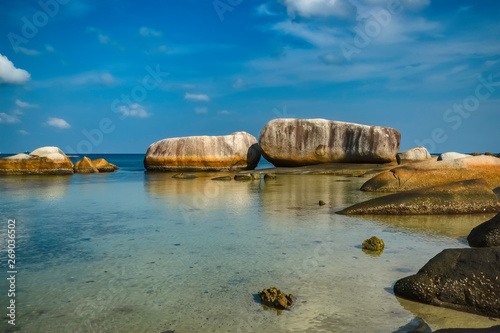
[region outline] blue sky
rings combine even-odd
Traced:
[[[496,1],[378,0],[317,0],[115,1],[45,0],[39,1],[3,1],[0,18],[0,152],[7,153],[30,151],[41,146],[57,146],[69,153],[144,153],[150,144],[163,138],[196,135],[223,135],[244,130],[257,137],[266,122],[278,117],[319,118],[393,127],[402,133],[401,150],[424,144],[431,152],[458,151],[499,151],[500,133],[500,4]]]

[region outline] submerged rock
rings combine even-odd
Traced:
[[[483,179],[476,179],[472,180],[463,181],[440,185],[429,188],[397,193],[369,200],[356,204],[338,212],[338,214],[351,215],[414,215],[437,214],[461,214],[484,213],[492,213],[500,211],[500,200]]]
[[[265,173],[264,176],[264,180],[273,180],[277,178],[276,174],[272,173]]]
[[[487,248],[446,249],[433,258],[414,275],[398,280],[394,286],[394,291],[397,296],[419,302],[492,317],[500,318],[500,247]]]
[[[322,200],[319,200],[318,204],[319,206],[323,206],[327,204]]]
[[[239,181],[248,181],[253,180],[253,177],[249,174],[238,174],[234,176],[234,180]]]
[[[378,252],[383,251],[385,245],[383,241],[384,240],[382,240],[375,236],[365,240],[362,244],[362,249],[370,251],[373,251]]]
[[[97,168],[99,172],[113,172],[119,169],[117,166],[109,162],[102,158],[101,159],[97,159],[92,161],[93,165]]]
[[[206,171],[251,170],[256,167],[260,159],[260,152],[256,138],[245,132],[237,132],[230,135],[222,136],[197,136],[173,138],[166,139],[153,143],[148,149],[144,161],[145,168],[149,171]]]
[[[219,177],[211,178],[211,180],[218,181],[231,181],[232,179],[232,177],[230,176],[223,176]]]
[[[197,176],[193,174],[187,173],[179,173],[174,175],[173,174],[172,178],[179,179],[193,179],[197,178]]]
[[[292,305],[293,301],[293,294],[286,295],[280,290],[275,287],[271,288],[262,290],[258,294],[261,300],[262,304],[280,310],[288,309],[287,308]]]
[[[468,236],[467,239],[469,246],[474,247],[487,247],[500,246],[500,214],[498,214],[490,220],[483,223],[472,229],[472,230]]]
[[[10,157],[0,158],[0,174],[73,174],[73,164],[63,151],[57,147],[40,147],[29,154],[18,154]]]
[[[425,147],[420,146],[409,150],[398,153],[396,157],[398,165],[399,164],[401,164],[410,162],[421,161],[431,159],[431,155],[430,154]]]
[[[399,148],[401,135],[396,129],[386,127],[372,126],[321,119],[274,119],[266,124],[260,133],[259,142],[263,156],[274,165],[288,167],[337,162],[372,163],[387,163],[393,161]]]
[[[360,190],[367,191],[391,192],[408,191],[443,184],[465,180],[483,178],[491,189],[495,188],[500,186],[500,159],[489,156],[472,156],[465,158],[452,160],[409,164],[400,166],[379,174],[364,183]]]

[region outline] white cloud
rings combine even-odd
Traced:
[[[53,52],[55,51],[54,47],[48,44],[45,45],[45,50],[48,52]]]
[[[491,66],[495,65],[495,64],[500,62],[500,60],[495,60],[497,61],[491,60],[487,61],[486,60],[485,64],[487,67],[491,67]]]
[[[27,135],[30,133],[24,130],[18,130],[17,132],[23,135]]]
[[[17,115],[17,113],[9,114],[4,113],[0,113],[0,124],[11,124],[20,122],[20,120]]]
[[[298,23],[288,20],[286,21],[280,22],[274,25],[273,29],[285,34],[289,34],[302,39],[316,46],[321,47],[335,46],[339,43],[337,38],[334,36],[337,34],[336,30],[328,28],[324,28],[312,30],[307,24],[302,23]]]
[[[356,13],[356,8],[348,0],[280,0],[287,8],[288,15],[293,18],[296,16],[301,16],[306,18],[317,17],[328,17],[332,16],[345,18],[349,17],[353,18]]]
[[[129,117],[146,118],[152,115],[146,111],[148,110],[146,110],[142,105],[138,103],[135,103],[128,106],[123,105],[119,107],[119,112],[125,117]]]
[[[139,34],[146,37],[149,36],[158,37],[162,36],[163,33],[162,32],[149,27],[144,27],[146,26],[139,28]]]
[[[256,10],[257,14],[263,16],[274,16],[279,15],[279,13],[273,12],[269,7],[269,3],[265,3],[260,5],[256,8]]]
[[[36,104],[29,104],[31,103],[24,102],[18,99],[16,99],[15,103],[17,107],[29,109],[30,108],[36,108],[40,106]]]
[[[194,112],[197,114],[206,114],[208,113],[208,109],[205,107],[197,107],[199,108],[194,108]]]
[[[196,94],[186,93],[184,97],[185,100],[199,102],[206,102],[210,101],[210,99],[208,95],[204,94]]]
[[[247,84],[245,80],[241,78],[238,78],[233,82],[232,87],[236,89],[244,87]]]
[[[226,110],[222,110],[217,112],[218,114],[227,115],[231,114],[232,112]]]
[[[39,55],[40,53],[39,51],[32,49],[28,49],[24,47],[19,47],[21,46],[15,48],[16,53],[17,52],[20,52],[27,55]]]
[[[67,129],[71,128],[70,124],[68,123],[63,119],[59,118],[49,117],[46,123],[47,125],[61,129]]]
[[[0,84],[23,84],[30,80],[31,76],[28,72],[22,69],[17,69],[14,65],[7,57],[0,54]]]

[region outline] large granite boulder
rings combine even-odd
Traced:
[[[430,154],[425,147],[420,146],[415,148],[398,153],[396,157],[398,165],[399,164],[407,163],[411,162],[420,161],[431,159],[431,155]]]
[[[438,161],[442,161],[451,160],[469,157],[473,155],[464,154],[455,152],[447,152],[442,154],[438,157]]]
[[[419,302],[492,317],[500,318],[500,247],[486,248],[446,249],[433,258],[414,275],[398,280],[394,286],[394,291],[397,296]]]
[[[395,192],[402,191],[406,191],[438,185],[458,181],[481,178],[485,179],[491,189],[495,188],[500,186],[500,159],[489,156],[471,156],[466,158],[452,160],[431,162],[420,162],[403,165],[381,173],[367,181],[360,189],[364,191]]]
[[[74,166],[74,172],[77,173],[82,173],[86,174],[93,173],[99,173],[99,171],[88,157],[83,157],[80,161],[76,162]]]
[[[260,159],[260,151],[255,137],[245,132],[238,132],[225,136],[198,136],[174,138],[165,139],[154,143],[148,148],[144,161],[145,168],[149,171],[216,171],[239,170],[251,170],[256,167]]]
[[[43,147],[35,150],[29,154],[18,154],[10,157],[0,158],[0,174],[73,174],[73,165],[71,161],[62,150],[56,147]]]
[[[387,163],[393,161],[399,149],[401,134],[395,129],[386,127],[362,125],[358,124],[320,119],[276,119],[267,123],[260,133],[259,142],[263,156],[276,166],[291,167],[336,162],[373,163]]]
[[[93,160],[92,159],[92,164],[97,168],[99,172],[104,172],[102,173],[109,172],[113,172],[119,169],[117,166],[109,162],[102,158],[99,159]]]
[[[458,214],[489,213],[500,212],[500,200],[497,196],[489,187],[485,180],[481,179],[475,179],[434,186],[435,187],[397,193],[373,199],[356,204],[337,213],[348,215],[418,215],[441,214]]]
[[[467,238],[469,245],[473,247],[487,247],[500,246],[500,214],[498,214],[490,220],[483,223],[472,229],[470,233]]]

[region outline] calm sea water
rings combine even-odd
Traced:
[[[172,179],[169,173],[145,174],[142,162],[143,155],[91,155],[92,159],[102,157],[122,168],[115,173],[65,176],[0,176],[0,259],[3,264],[0,283],[1,332],[178,332],[407,332],[407,324],[419,316],[434,329],[445,327],[489,327],[500,321],[400,300],[393,295],[392,286],[397,279],[414,273],[431,258],[445,248],[466,246],[464,239],[472,227],[488,219],[492,215],[436,217],[390,217],[374,219],[355,218],[333,214],[337,210],[378,195],[357,190],[366,179],[308,175],[294,176],[279,176],[276,180],[244,182],[217,182],[209,180],[215,174],[202,174],[195,180]],[[16,218],[16,327],[7,324],[7,221]],[[256,300],[257,291],[274,285],[295,296],[295,303],[289,311],[264,310]],[[375,234],[386,242],[386,249],[379,257],[363,253],[360,243]],[[319,208],[317,203],[321,199],[328,204]]]

